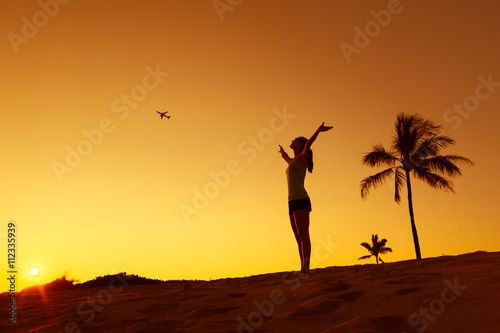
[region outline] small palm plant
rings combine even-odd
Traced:
[[[370,255],[363,256],[358,259],[358,260],[363,259],[367,259],[371,257],[371,256],[375,256],[376,262],[378,266],[379,260],[383,263],[384,263],[382,259],[378,257],[380,254],[384,254],[388,252],[392,252],[392,248],[384,246],[386,245],[387,239],[378,240],[378,236],[377,234],[373,235],[372,233],[372,243],[371,247],[368,243],[364,242],[360,245],[364,247],[370,252]]]

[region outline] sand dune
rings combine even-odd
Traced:
[[[16,329],[9,325],[5,310],[0,325],[0,332],[253,332],[321,332],[325,333],[350,332],[500,332],[500,253],[477,252],[456,256],[449,256],[375,265],[370,264],[342,267],[332,267],[314,270],[309,277],[300,277],[291,272],[274,273],[248,277],[199,282],[140,285],[127,285],[127,281],[114,281],[111,285],[75,290],[63,290],[47,294],[45,300],[42,294],[18,294],[17,312],[18,318]],[[7,294],[1,294],[0,301],[4,310],[8,303]]]

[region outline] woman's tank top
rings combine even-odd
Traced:
[[[288,186],[288,200],[294,200],[305,199],[309,198],[309,197],[305,189],[304,184],[306,172],[307,167],[299,164],[293,159],[288,166],[286,170]]]

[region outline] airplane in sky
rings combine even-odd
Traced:
[[[165,117],[168,119],[172,116],[168,116],[165,114],[169,112],[168,111],[164,112],[161,112],[157,111],[158,115],[159,113],[162,120],[164,116]]]

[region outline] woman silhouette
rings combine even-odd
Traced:
[[[290,147],[294,152],[294,159],[290,158],[281,145],[279,151],[288,165],[286,170],[288,186],[288,201],[290,222],[298,245],[301,262],[301,273],[305,274],[309,273],[311,246],[309,231],[309,214],[312,209],[310,199],[305,189],[304,184],[306,169],[312,172],[313,166],[311,146],[316,139],[319,133],[327,131],[333,128],[332,126],[324,126],[324,122],[309,139],[302,137],[298,137],[292,141]]]

